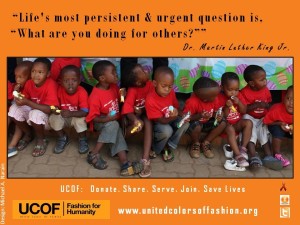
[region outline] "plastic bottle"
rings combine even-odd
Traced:
[[[186,115],[178,122],[177,127],[179,128],[184,124],[187,119],[189,119],[191,115],[190,111],[188,111]]]

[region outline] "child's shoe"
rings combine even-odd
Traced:
[[[211,147],[211,143],[207,141],[203,142],[202,142],[200,146],[201,146],[201,150],[206,158],[212,158],[214,157],[214,153],[212,151]]]
[[[224,144],[223,146],[223,150],[226,158],[233,158],[233,152],[229,144]]]
[[[79,138],[79,148],[78,150],[80,154],[84,154],[88,152],[89,148],[87,141],[87,137],[82,137],[84,138]]]
[[[102,170],[106,169],[108,166],[106,161],[101,157],[99,153],[95,153],[89,152],[87,156],[87,162],[93,166],[93,167],[97,169]]]
[[[240,167],[248,167],[249,165],[248,161],[246,160],[242,154],[241,154],[235,157],[236,162],[237,160],[237,165]]]
[[[14,147],[12,148],[8,148],[8,158],[9,158],[18,154],[18,152],[16,148]]]
[[[282,156],[284,155],[280,154],[275,154],[275,158],[281,161],[282,162],[282,166],[285,167],[289,165],[290,165],[290,161],[286,158]]]
[[[69,144],[69,140],[67,136],[66,135],[62,137],[60,137],[58,138],[56,144],[55,148],[54,149],[54,153],[59,154],[63,152],[65,147],[66,147],[67,144]]]
[[[149,160],[145,159],[141,159],[141,161],[143,165],[143,169],[139,174],[139,176],[143,178],[148,177],[151,175],[151,171],[150,158]]]
[[[239,150],[241,155],[247,160],[249,159],[247,152],[247,148],[243,147],[244,146],[239,146]]]
[[[128,162],[124,164],[121,167],[120,175],[123,176],[127,176],[131,175],[138,174],[143,170],[143,164],[139,162],[131,162],[133,163]]]
[[[189,152],[189,153],[192,159],[193,158],[199,158],[200,156],[200,144],[198,143],[193,143]]]

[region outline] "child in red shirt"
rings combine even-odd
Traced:
[[[248,145],[249,154],[250,168],[254,169],[262,166],[262,162],[259,157],[256,153],[255,147],[257,140],[258,140],[263,148],[266,155],[263,160],[265,166],[271,169],[277,170],[282,168],[281,162],[273,157],[272,156],[269,144],[268,137],[268,130],[266,126],[264,126],[262,121],[264,117],[268,111],[270,102],[272,101],[270,92],[266,85],[267,85],[266,74],[265,70],[261,67],[256,65],[249,65],[244,72],[244,78],[247,84],[241,91],[247,105],[247,113],[242,117],[245,119],[250,119],[253,124],[252,132],[250,141]]]
[[[88,163],[92,165],[97,169],[102,170],[107,168],[107,162],[100,156],[100,152],[106,142],[111,145],[111,156],[118,155],[121,166],[121,175],[123,176],[136,174],[140,173],[143,168],[142,164],[138,162],[134,162],[130,163],[127,159],[126,152],[128,148],[123,136],[122,131],[117,120],[119,117],[119,89],[116,85],[118,81],[115,65],[108,60],[102,60],[94,63],[92,70],[93,77],[99,82],[94,88],[88,100],[89,104],[89,113],[85,120],[88,122],[92,122],[94,125],[96,130],[101,131],[96,144],[92,151],[89,152],[87,158]]]
[[[122,110],[123,119],[122,119],[125,132],[125,137],[127,137],[141,131],[144,127],[144,148],[143,152],[142,161],[144,168],[139,175],[142,177],[149,177],[151,174],[151,170],[149,154],[150,154],[152,138],[152,123],[147,117],[145,110],[145,101],[146,97],[154,88],[152,83],[149,79],[149,75],[143,69],[141,65],[137,64],[132,67],[130,71],[126,77],[127,80],[128,90],[124,104]]]
[[[13,102],[11,103],[15,106],[15,102],[12,100],[14,99],[13,95],[13,91],[16,91],[22,94],[25,84],[30,78],[32,65],[33,63],[30,61],[21,61],[14,70],[16,83],[12,84],[8,81],[10,85],[8,86],[10,87],[8,91],[8,99]],[[21,129],[20,129],[16,124],[14,133],[12,138],[9,144],[8,145],[8,157],[11,157],[17,154],[19,152],[16,150],[24,150],[22,149],[17,149],[18,142],[19,142],[22,137],[23,134]],[[9,127],[11,121],[11,117],[8,117],[8,125]],[[26,109],[27,106],[22,107]]]
[[[287,90],[286,94],[282,103],[274,104],[266,115],[263,120],[264,124],[268,125],[269,130],[272,135],[272,147],[273,153],[276,158],[282,162],[283,167],[290,165],[290,161],[280,153],[282,138],[292,138],[293,130],[293,114],[294,110],[293,101],[294,101],[293,94],[293,86],[289,86]]]
[[[73,65],[79,68],[81,67],[81,62],[80,58],[77,58],[68,57],[64,58],[55,58],[52,63],[51,68],[51,73],[50,77],[55,81],[59,82],[60,73],[62,69],[63,68],[68,65]]]
[[[245,119],[241,119],[242,115],[246,113],[246,108],[245,101],[243,97],[239,92],[239,78],[237,74],[232,72],[227,72],[222,75],[221,82],[221,87],[222,91],[219,95],[218,98],[220,106],[223,107],[224,117],[226,118],[227,124],[225,131],[227,135],[228,142],[235,156],[235,158],[239,167],[245,167],[249,166],[246,146],[247,146],[250,140],[252,129],[252,124],[251,120]],[[242,137],[241,144],[242,145],[238,146],[236,140],[236,133],[240,133],[238,132],[242,132]]]
[[[34,61],[31,73],[31,80],[27,81],[25,85],[23,95],[24,93],[24,98],[15,98],[16,103],[16,107],[11,107],[10,110],[9,115],[14,118],[15,123],[20,127],[24,134],[24,138],[19,141],[17,149],[24,149],[33,137],[31,133],[30,124],[32,126],[35,132],[36,138],[37,136],[36,144],[33,150],[32,155],[35,157],[41,156],[45,153],[48,144],[48,140],[46,140],[44,130],[50,128],[48,122],[48,118],[51,111],[50,106],[57,106],[59,105],[57,97],[57,86],[56,82],[49,78],[50,73],[50,69],[51,63],[49,59],[45,58],[38,58]],[[25,105],[31,108],[22,111],[20,106],[24,106]]]
[[[186,131],[188,129],[189,123],[184,123],[179,129],[177,125],[181,119],[178,115],[180,114],[179,109],[179,105],[175,93],[173,89],[174,79],[174,74],[172,70],[168,67],[160,67],[155,71],[153,83],[154,89],[146,98],[146,112],[149,120],[153,120],[153,128],[154,134],[152,145],[153,150],[150,157],[155,158],[157,154],[163,152],[162,157],[165,162],[170,162],[174,160],[174,150],[176,149],[181,137]]]
[[[192,140],[192,144],[191,148],[189,152],[192,158],[200,158],[200,150],[202,150],[206,158],[213,158],[214,154],[211,148],[211,141],[221,134],[224,130],[227,124],[223,120],[223,114],[215,115],[218,110],[218,104],[217,97],[220,91],[220,88],[217,82],[209,78],[205,77],[201,77],[197,79],[193,86],[193,94],[186,102],[184,110],[184,113],[190,112],[191,115],[190,120],[190,126],[188,131],[191,136]],[[202,131],[209,133],[200,144],[200,136]],[[215,120],[216,120],[218,124],[215,124]],[[213,117],[216,116],[216,119]]]
[[[79,153],[82,154],[86,153],[89,149],[86,135],[87,125],[85,119],[88,113],[88,95],[83,87],[79,86],[80,82],[80,69],[73,65],[68,65],[61,70],[60,81],[61,79],[61,86],[58,87],[58,92],[59,108],[60,110],[57,114],[55,109],[53,114],[50,115],[49,119],[49,123],[51,127],[55,130],[59,137],[58,138],[56,145],[54,149],[54,153],[58,154],[63,152],[65,147],[69,142],[69,138],[62,129],[66,126],[73,126],[78,134],[79,138]]]

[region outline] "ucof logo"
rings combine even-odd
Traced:
[[[29,213],[35,215],[40,213],[45,214],[55,214],[56,212],[56,211],[60,210],[60,203],[41,203],[43,204],[35,203],[25,203],[25,206],[24,203],[19,203],[19,213],[25,215]]]

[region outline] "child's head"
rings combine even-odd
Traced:
[[[20,86],[20,87],[24,87],[25,84],[27,80],[29,80],[31,77],[31,71],[33,64],[33,62],[29,61],[21,61],[17,66],[14,71],[15,75],[16,84]]]
[[[106,83],[110,84],[112,83],[116,84],[118,81],[117,72],[116,74],[116,69],[115,65],[111,62],[107,60],[100,60],[93,65],[92,70],[93,77],[100,83]]]
[[[237,74],[233,72],[226,72],[222,75],[221,82],[221,86],[222,90],[227,97],[236,96],[238,95],[239,89],[239,78]]]
[[[135,64],[130,68],[129,72],[126,77],[126,84],[130,87],[144,87],[149,79],[149,74],[144,71],[143,67],[139,64]]]
[[[51,65],[51,61],[47,58],[36,58],[38,59],[34,60],[31,72],[31,77],[36,86],[39,87],[43,85],[50,74]]]
[[[80,69],[77,67],[73,65],[68,65],[63,68],[60,73],[60,77],[61,83],[64,88],[69,95],[74,95],[72,94],[76,93],[78,87],[80,83]]]
[[[201,78],[197,79],[193,86],[193,91],[196,96],[204,102],[213,102],[216,98],[220,91],[220,88],[217,82],[209,78],[205,77],[199,77]]]
[[[260,90],[267,86],[266,74],[265,70],[261,67],[256,65],[249,65],[244,71],[244,78],[246,82],[247,82],[251,89],[256,90]]]
[[[155,72],[154,77],[153,84],[155,88],[156,93],[160,96],[164,97],[168,96],[171,91],[173,87],[174,81],[174,74],[171,68],[170,68],[166,66],[161,66],[163,67],[158,67]]]
[[[294,105],[293,107],[294,101],[293,94],[294,96],[293,90],[293,86],[289,86],[287,90],[287,92],[284,98],[283,102],[287,111],[289,114],[293,114],[294,110]]]

